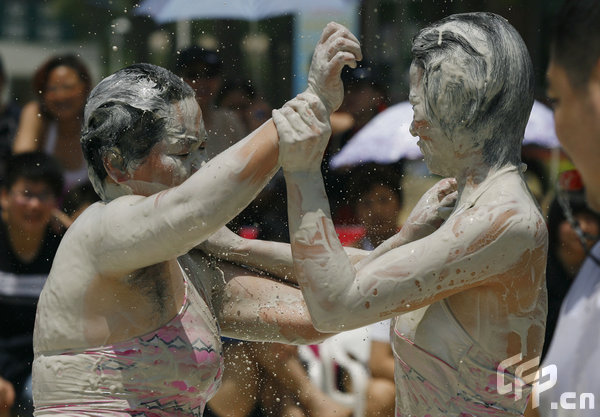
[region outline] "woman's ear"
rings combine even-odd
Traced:
[[[118,184],[126,181],[131,178],[126,169],[126,165],[124,160],[119,150],[115,149],[111,149],[104,154],[102,159],[104,168],[108,175],[114,182]]]

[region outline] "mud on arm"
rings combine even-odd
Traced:
[[[307,344],[318,343],[333,334],[316,331],[313,325],[301,292],[298,288],[272,279],[265,275],[261,276],[244,268],[225,262],[219,262],[218,267],[223,273],[223,279],[218,283],[213,283],[213,304],[223,335],[229,337],[245,340],[260,341],[268,341],[292,344]]]
[[[295,271],[316,327],[323,331],[333,331],[358,327],[414,310],[466,289],[485,284],[489,280],[511,279],[517,269],[532,263],[543,244],[542,233],[532,235],[530,226],[518,206],[480,207],[452,217],[436,231],[421,239],[389,250],[359,269],[352,266],[339,243],[328,210],[325,194],[317,176],[297,172],[287,174],[290,227]]]

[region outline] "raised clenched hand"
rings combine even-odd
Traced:
[[[338,109],[343,100],[344,90],[340,75],[345,64],[355,69],[357,61],[363,60],[359,41],[345,26],[332,22],[325,27],[318,43],[315,48],[308,76],[308,87],[306,92],[316,94],[322,101],[329,113]]]

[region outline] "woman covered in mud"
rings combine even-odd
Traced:
[[[224,229],[213,235],[202,248],[233,262],[263,267],[275,272],[294,269],[316,328],[322,331],[341,331],[392,318],[392,346],[395,354],[396,416],[522,416],[543,345],[546,311],[545,269],[547,250],[547,231],[543,217],[524,180],[520,158],[522,138],[533,102],[533,69],[527,49],[515,29],[502,17],[488,13],[452,15],[423,29],[414,39],[410,99],[415,113],[411,131],[420,138],[419,143],[431,172],[446,177],[424,194],[406,220],[401,231],[371,252],[349,252],[340,245],[332,222],[319,168],[324,149],[314,149],[311,154],[299,152],[298,144],[281,141],[280,156],[287,183],[289,219],[293,261],[288,246],[271,242],[243,240]],[[293,127],[275,111],[274,120],[280,132],[293,131]]]
[[[527,50],[518,33],[504,18],[488,13],[452,15],[425,28],[413,39],[410,100],[415,111],[411,131],[417,137],[430,171],[445,177],[422,197],[399,232],[357,263],[348,257],[337,238],[318,169],[319,159],[302,160],[282,141],[283,168],[286,176],[294,268],[316,328],[322,331],[341,331],[393,317],[392,343],[395,356],[396,416],[520,416],[524,411],[530,389],[517,366],[518,362],[531,378],[539,361],[544,335],[546,309],[545,274],[547,235],[544,219],[524,181],[520,160],[521,143],[533,100],[533,69]],[[454,206],[445,222],[443,212]]]
[[[34,337],[33,389],[36,415],[175,416],[201,416],[207,401],[219,387],[223,365],[220,335],[242,339],[302,343],[320,341],[326,336],[312,327],[300,290],[232,265],[214,264],[194,248],[241,211],[251,201],[279,167],[279,130],[271,120],[234,146],[206,163],[204,148],[206,132],[193,91],[183,80],[166,70],[146,63],[125,68],[104,79],[90,94],[85,111],[82,144],[93,186],[103,200],[86,209],[66,232],[39,302]],[[342,25],[329,24],[314,52],[307,91],[287,103],[277,114],[287,122],[288,141],[302,144],[309,151],[329,136],[329,114],[340,105],[344,93],[339,74],[345,64],[354,66],[361,53],[357,39]]]

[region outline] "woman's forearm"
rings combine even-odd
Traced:
[[[292,246],[294,269],[312,318],[316,328],[323,331],[337,331],[345,313],[345,308],[337,303],[354,285],[356,273],[349,257],[344,250],[338,238],[331,218],[328,201],[320,172],[285,172],[288,192],[288,213]]]

